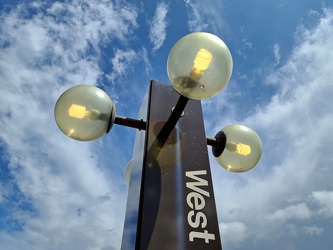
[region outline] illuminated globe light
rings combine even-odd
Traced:
[[[225,43],[219,38],[213,34],[201,32],[197,32],[188,35],[179,40],[172,48],[169,55],[167,65],[167,70],[168,76],[175,90],[180,94],[190,99],[201,100],[209,98],[219,93],[227,84],[231,76],[233,64],[231,55],[229,50]]]
[[[217,133],[215,137],[217,141],[218,146],[212,148],[213,153],[216,158],[216,160],[221,166],[229,171],[234,172],[244,172],[249,170],[253,168],[259,161],[261,157],[262,153],[262,144],[260,139],[256,132],[250,128],[243,125],[234,124],[226,127]]]
[[[73,139],[83,141],[88,141],[96,139],[107,133],[113,125],[115,118],[115,107],[109,96],[102,90],[94,86],[86,85],[79,85],[71,88],[64,92],[59,98],[55,106],[54,112],[56,123],[63,133]]]

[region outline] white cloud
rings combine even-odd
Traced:
[[[241,47],[237,48],[235,52],[236,52],[236,54],[244,58],[245,60],[247,56],[246,55],[248,50],[251,50],[253,46],[252,42],[251,42],[246,39],[242,39]]]
[[[327,217],[333,217],[333,191],[317,191],[312,193],[312,197],[316,203],[320,206],[319,213],[324,216]]]
[[[241,222],[233,221],[235,222],[225,223],[220,223],[219,227],[220,231],[223,236],[222,241],[223,246],[233,245],[235,246],[239,246],[249,237],[249,233],[247,228],[245,224]]]
[[[160,49],[163,44],[166,37],[166,30],[168,23],[166,16],[167,18],[168,9],[168,5],[163,2],[159,2],[157,6],[155,11],[155,15],[152,20],[150,24],[149,35],[150,42],[153,44],[153,50],[155,51],[159,49]]]
[[[1,125],[0,136],[1,143],[7,151],[10,175],[18,190],[19,199],[7,207],[8,203],[4,203],[4,209],[10,210],[4,219],[12,224],[7,231],[0,231],[1,248],[8,249],[83,249],[119,248],[122,231],[125,197],[120,195],[120,187],[115,177],[107,178],[99,165],[100,161],[95,152],[99,142],[87,144],[72,141],[60,133],[53,120],[53,110],[56,99],[63,91],[71,86],[84,83],[95,85],[103,73],[99,67],[100,47],[115,39],[125,41],[127,36],[136,28],[137,11],[133,6],[115,4],[105,1],[75,1],[68,2],[56,2],[51,4],[36,2],[20,4],[10,11],[1,15],[0,50],[0,121]],[[2,194],[4,199],[9,199],[13,192]]]
[[[191,32],[199,32],[204,31],[208,29],[213,30],[216,32],[220,31],[223,26],[223,21],[221,15],[222,1],[213,1],[205,0],[207,1],[193,0],[184,0],[188,9],[188,25]]]
[[[96,152],[101,148],[98,142],[88,144],[74,142],[61,135],[53,120],[53,108],[57,97],[68,87],[81,83],[96,84],[103,72],[99,67],[100,48],[106,46],[111,40],[116,39],[126,44],[126,40],[138,26],[136,9],[129,5],[122,6],[105,1],[81,1],[75,0],[70,3],[55,2],[49,5],[39,2],[30,3],[36,9],[27,17],[28,2],[1,16],[0,48],[0,125],[0,140],[8,152],[9,168],[20,193],[20,200],[12,206],[9,215],[4,220],[14,222],[13,231],[0,231],[1,248],[10,249],[119,249],[123,220],[125,197],[118,176],[106,176],[108,172],[102,172]],[[332,11],[326,10],[318,25],[311,30],[303,29],[300,41],[285,64],[267,77],[267,81],[274,84],[278,90],[267,106],[258,106],[255,114],[241,122],[232,116],[221,117],[214,112],[214,125],[208,125],[210,135],[220,129],[220,125],[236,120],[256,129],[263,140],[264,148],[263,158],[258,167],[248,173],[237,175],[225,172],[211,160],[217,201],[219,212],[222,242],[230,242],[230,249],[237,246],[259,245],[267,239],[279,245],[279,239],[288,237],[293,230],[295,235],[318,235],[327,232],[326,227],[313,222],[313,216],[327,217],[332,215],[331,195],[332,165],[333,160],[330,147],[333,143],[331,135],[333,105],[332,101],[333,15]],[[145,62],[149,60],[145,48],[138,52],[130,49],[114,50],[114,78],[121,77],[136,63],[138,53],[142,53]],[[202,8],[203,15],[199,12],[199,1],[187,1],[190,12],[191,30],[212,28],[214,18],[207,19],[208,8]],[[5,207],[10,191],[1,187],[0,199]],[[115,152],[123,151],[115,145]],[[280,222],[272,226],[272,220]],[[225,100],[226,105],[234,105]],[[317,205],[316,209],[309,205]]]
[[[109,80],[113,82],[118,77],[120,77],[127,73],[127,71],[131,71],[131,66],[138,60],[138,56],[136,52],[132,49],[125,50],[117,49],[116,49],[114,53],[114,57],[111,59],[112,67],[112,73],[108,75],[107,76]]]
[[[325,230],[321,227],[320,227],[313,225],[311,226],[307,226],[303,228],[304,232],[309,235],[313,236],[322,234]]]
[[[277,210],[273,213],[268,215],[268,220],[272,221],[272,223],[280,223],[290,219],[308,219],[311,217],[311,213],[309,209],[305,203],[300,203],[302,204],[292,205],[287,207],[283,209],[279,209]]]
[[[149,75],[149,74],[152,69],[152,68],[148,55],[147,50],[144,48],[142,48],[141,55],[143,61],[145,66],[144,68],[147,75]]]
[[[145,89],[140,88],[140,85],[131,84],[131,88],[126,87],[127,82],[132,81],[133,76],[138,81],[138,71],[141,77],[149,74],[151,70],[151,66],[146,47],[145,49],[143,46],[140,50],[135,50],[130,48],[124,49],[115,49],[113,56],[110,60],[111,64],[110,72],[105,75],[107,79],[111,84],[106,87],[111,89],[112,99],[116,107],[119,108],[129,103],[123,103],[119,102],[123,95],[127,98],[130,93],[136,94],[140,91],[142,91]]]
[[[248,173],[237,175],[223,171],[212,158],[211,162],[216,193],[221,192],[221,198],[217,198],[218,209],[221,220],[227,222],[238,221],[245,224],[253,237],[243,242],[243,246],[247,244],[265,244],[266,238],[278,243],[281,238],[293,237],[285,229],[288,223],[293,223],[297,227],[312,227],[311,219],[318,213],[310,207],[309,198],[311,194],[317,204],[321,215],[331,216],[332,207],[330,201],[332,190],[311,193],[315,190],[323,190],[330,186],[333,175],[331,150],[329,146],[333,143],[331,132],[333,117],[333,104],[331,100],[333,95],[333,42],[333,11],[327,9],[322,16],[318,25],[310,30],[304,29],[301,35],[302,41],[295,45],[292,53],[286,63],[267,77],[267,81],[273,82],[278,90],[269,103],[262,107],[258,107],[255,114],[242,120],[231,117],[220,118],[214,114],[216,127],[212,126],[210,134],[219,130],[221,125],[233,120],[252,127],[257,131],[263,142],[263,155],[260,164]],[[309,234],[311,229],[296,231],[299,236]],[[221,237],[226,238],[222,232]],[[301,220],[302,226],[298,225]],[[270,223],[274,221],[280,223]]]
[[[195,32],[201,31],[205,30],[208,26],[208,25],[204,20],[202,9],[199,5],[200,3],[199,4],[195,3],[195,1],[188,0],[184,0],[189,9],[189,12],[188,16],[189,18],[188,23],[190,31]]]
[[[274,43],[273,50],[274,56],[276,64],[279,64],[281,59],[280,46],[280,45],[276,43],[275,45]]]

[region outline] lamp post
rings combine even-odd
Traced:
[[[238,124],[227,126],[216,134],[215,138],[206,138],[204,128],[201,105],[201,100],[214,96],[228,83],[232,70],[232,60],[229,50],[222,40],[210,33],[196,32],[188,35],[179,40],[172,49],[168,57],[167,70],[172,86],[154,81],[151,81],[136,120],[116,115],[114,104],[105,92],[94,86],[80,85],[70,88],[60,96],[55,107],[55,119],[60,129],[68,136],[76,140],[87,141],[96,139],[109,132],[113,125],[117,124],[137,128],[132,160],[126,171],[129,184],[129,190],[121,249],[222,249],[219,231],[217,215],[207,150],[209,144],[218,163],[226,169],[233,172],[244,172],[254,167],[259,161],[262,151],[261,140],[252,129]]]

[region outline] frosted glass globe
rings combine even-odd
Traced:
[[[113,103],[109,96],[102,90],[94,86],[86,85],[79,85],[71,88],[64,92],[59,98],[55,106],[54,112],[56,123],[63,133],[73,139],[83,141],[88,141],[96,139],[107,133],[113,124],[115,119],[115,108]]]
[[[231,55],[229,50],[225,43],[219,38],[213,34],[202,32],[197,32],[188,35],[179,40],[172,48],[168,57],[167,66],[167,70],[168,76],[175,90],[180,94],[190,99],[201,100],[209,98],[219,93],[227,84],[231,76],[233,64]]]
[[[236,172],[244,172],[249,170],[253,168],[259,161],[261,157],[262,153],[262,144],[260,139],[256,132],[250,128],[243,125],[236,124],[230,125],[224,128],[219,132],[217,133],[215,137],[220,144],[219,147],[223,148],[213,148],[213,153],[217,161],[221,166],[229,171]]]

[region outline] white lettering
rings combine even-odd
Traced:
[[[204,239],[205,241],[205,243],[209,243],[209,240],[215,240],[215,235],[213,234],[208,233],[207,229],[206,231],[205,229],[204,232],[190,232],[189,236],[189,240],[192,241],[194,241],[195,238]]]
[[[207,175],[207,170],[199,170],[197,171],[186,171],[185,175],[195,181],[190,182],[186,182],[186,187],[192,190],[187,196],[186,199],[188,205],[192,210],[188,214],[187,218],[189,225],[193,228],[200,228],[204,229],[207,225],[207,218],[204,212],[198,211],[204,209],[206,204],[204,196],[211,197],[208,191],[202,189],[201,187],[208,186],[208,181],[198,176],[201,175]],[[196,239],[204,239],[206,244],[211,240],[215,240],[215,235],[207,231],[209,230],[204,230],[203,232],[195,231],[191,231],[189,234],[189,241],[193,241]]]
[[[192,209],[200,210],[204,208],[205,206],[205,200],[203,196],[198,193],[194,192],[192,192],[187,195],[187,203],[190,207]],[[192,201],[193,199],[193,203]]]
[[[207,219],[204,213],[202,212],[198,212],[196,215],[193,210],[191,211],[190,211],[188,215],[188,219],[189,225],[193,228],[198,228],[200,224],[200,219],[202,219],[201,227],[204,228],[207,226]],[[195,215],[195,219],[194,222],[191,218]]]
[[[197,181],[198,182],[187,182],[185,186],[199,193],[208,197],[210,197],[210,194],[206,191],[199,188],[196,186],[208,186],[208,181],[196,176],[197,175],[206,175],[208,171],[204,170],[199,170],[201,171],[190,171],[186,172],[186,176],[193,179]]]

